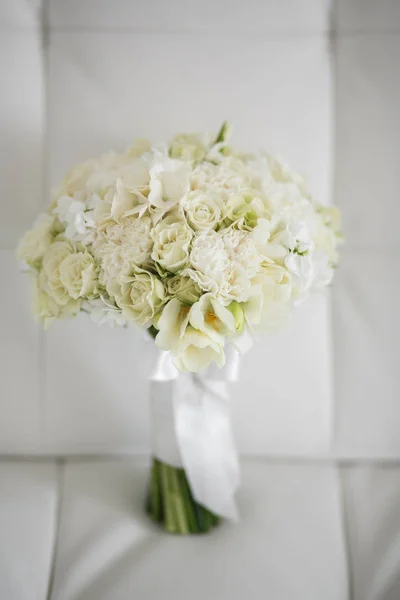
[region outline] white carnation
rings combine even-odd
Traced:
[[[199,286],[202,290],[211,292],[216,295],[224,283],[225,273],[231,264],[222,237],[211,229],[210,231],[197,234],[194,238],[190,255],[190,267],[181,274],[191,277]]]

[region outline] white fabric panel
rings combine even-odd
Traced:
[[[127,0],[115,0],[111,2],[94,0],[50,0],[50,25],[59,28],[70,28],[83,27],[93,29],[115,28],[135,31],[158,32],[173,31],[214,31],[225,34],[248,31],[269,32],[305,32],[326,30],[328,26],[330,0],[286,0],[261,2],[257,0],[250,0],[245,5],[241,2],[236,2],[205,0],[199,2],[195,0],[172,0],[165,2],[158,0],[146,0],[146,2],[131,2]]]
[[[40,22],[42,0],[2,0],[0,3],[0,26],[8,29],[13,28],[37,28]]]
[[[35,32],[23,29],[7,29],[0,32],[0,123],[1,127],[0,146],[0,198],[2,214],[0,221],[0,248],[13,248],[18,238],[36,216],[40,202],[42,173],[43,93],[41,43],[39,31]]]
[[[346,235],[349,245],[389,249],[400,246],[398,223],[400,216],[400,179],[398,137],[400,126],[400,69],[399,65],[400,47],[400,35],[370,35],[340,36],[337,41],[337,68],[336,201],[342,208]]]
[[[47,591],[50,574],[52,553],[55,536],[56,512],[56,468],[54,463],[22,463],[14,461],[2,461],[0,467],[0,598],[7,600],[47,600]]]
[[[133,594],[135,598],[172,598],[183,600],[263,598],[291,600],[347,600],[347,587],[336,473],[329,467],[280,464],[244,463],[243,468],[243,486],[240,497],[242,520],[237,526],[223,525],[207,536],[178,537],[163,534],[143,515],[144,490],[147,474],[146,466],[126,461],[68,463],[66,468],[56,567],[52,600],[125,600]]]
[[[30,281],[26,275],[22,275],[13,252],[2,250],[0,254],[0,279],[2,283],[0,298],[0,388],[0,453],[26,452],[37,452],[42,442],[42,409],[39,386],[40,382],[39,335],[38,324],[33,320],[30,309]]]
[[[400,2],[397,0],[335,0],[337,28],[341,32],[375,32],[382,31],[387,32],[400,31]]]
[[[400,289],[397,276],[400,272],[400,254],[392,254],[371,250],[345,252],[334,288],[334,309],[336,352],[335,364],[336,378],[336,452],[343,456],[383,458],[400,456],[400,380],[399,376],[400,334],[400,322],[397,315],[400,299]]]
[[[353,600],[399,600],[400,593],[400,469],[396,467],[359,467],[344,468],[343,476],[345,493],[346,515],[348,526],[348,536],[351,553],[349,559],[352,571]]]
[[[330,183],[330,129],[331,87],[327,41],[323,35],[283,37],[246,36],[240,44],[227,45],[229,40],[216,33],[208,35],[156,34],[148,35],[105,32],[85,32],[55,32],[51,34],[49,84],[49,179],[54,185],[73,163],[111,147],[122,148],[138,136],[149,136],[156,141],[183,130],[192,131],[216,128],[225,117],[236,124],[235,144],[246,148],[267,146],[272,152],[282,148],[309,177],[317,196],[328,202]],[[83,448],[126,448],[132,434],[130,449],[142,451],[147,431],[144,426],[147,413],[146,380],[150,364],[144,369],[120,334],[89,324],[81,330],[78,324],[67,323],[56,327],[47,335],[47,363],[48,431],[60,451],[79,451]],[[241,449],[253,453],[274,452],[318,452],[327,450],[330,439],[331,394],[328,309],[327,298],[321,297],[299,312],[290,331],[260,343],[246,361],[244,376],[251,386],[241,384],[236,390],[237,431]],[[80,356],[80,370],[66,366],[75,356]],[[150,358],[149,351],[141,344],[135,352]],[[287,426],[285,415],[290,414],[291,426]],[[267,369],[264,362],[265,353],[269,356]],[[250,417],[249,402],[255,413]],[[306,352],[304,348],[305,331],[307,335]],[[240,83],[232,89],[234,80]]]

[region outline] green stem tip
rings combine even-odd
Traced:
[[[163,529],[170,533],[184,535],[206,533],[220,522],[220,518],[194,500],[184,469],[171,466],[153,457],[147,503],[147,512],[151,519],[160,524]]]

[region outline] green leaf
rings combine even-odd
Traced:
[[[222,124],[220,129],[214,142],[214,144],[220,143],[225,141],[226,136],[229,130],[229,124],[225,120]]]

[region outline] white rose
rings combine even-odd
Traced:
[[[34,315],[42,321],[46,329],[49,327],[54,320],[62,318],[67,318],[75,316],[80,311],[81,303],[71,298],[68,299],[66,303],[62,305],[58,304],[52,295],[48,293],[47,279],[45,273],[41,271],[40,275],[35,276],[32,283],[32,310]]]
[[[164,212],[176,205],[189,190],[189,181],[191,169],[190,163],[172,159],[163,156],[158,158],[154,165],[150,170],[150,181],[149,185],[150,191],[148,198],[149,203],[158,210]]]
[[[56,241],[48,248],[43,258],[42,266],[47,282],[47,291],[55,300],[59,305],[66,305],[71,298],[66,288],[61,280],[60,269],[63,260],[75,252],[74,246],[69,241]]]
[[[149,326],[156,313],[161,307],[164,301],[165,294],[163,285],[159,279],[153,275],[145,271],[141,271],[128,275],[121,275],[120,282],[115,281],[110,284],[108,290],[111,296],[115,298],[116,303],[122,310],[122,316],[129,321],[135,321],[141,326]]]
[[[201,294],[200,288],[188,277],[182,277],[178,275],[171,278],[168,278],[165,282],[167,293],[169,296],[178,298],[182,302],[186,304],[192,304],[198,300]]]
[[[49,215],[45,214],[38,218],[31,230],[27,231],[19,243],[16,253],[17,258],[36,268],[39,268],[44,254],[51,244],[53,239],[52,230],[54,223],[54,219]]]
[[[60,274],[60,280],[69,295],[76,300],[79,298],[91,296],[94,293],[98,283],[97,270],[93,257],[86,251],[84,252],[76,252],[69,255],[62,261],[59,268]]]
[[[210,192],[204,192],[200,190],[196,190],[189,193],[183,201],[183,205],[188,221],[194,231],[210,229],[216,229],[221,222],[222,200],[216,193]]]
[[[256,195],[256,191],[252,190],[248,190],[245,192],[230,194],[224,206],[224,210],[223,214],[224,218],[228,220],[228,223],[237,223],[240,228],[249,229],[253,229],[258,224],[258,219],[266,215],[266,209],[261,199]]]
[[[169,271],[175,273],[183,268],[187,265],[189,256],[189,249],[192,237],[192,230],[182,221],[177,221],[176,216],[171,215],[159,222],[152,230],[151,235],[154,242],[153,250],[151,256],[154,261],[164,269]]]

